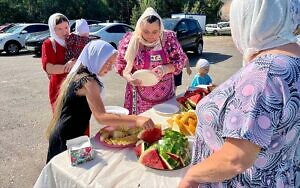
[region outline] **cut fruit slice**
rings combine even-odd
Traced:
[[[160,127],[155,127],[157,128],[154,128],[150,130],[145,130],[141,131],[138,135],[138,139],[139,138],[144,141],[150,144],[151,144],[161,139],[162,135],[162,132]]]
[[[150,148],[141,154],[139,161],[140,163],[151,168],[160,169],[167,169],[166,165],[159,155],[157,149],[155,148]]]
[[[145,141],[140,140],[136,145],[136,148],[135,146],[134,150],[138,158],[140,157],[143,152],[147,149],[147,143],[143,142]]]
[[[197,93],[187,98],[187,101],[192,105],[190,106],[196,107],[197,103],[202,99],[202,95]]]

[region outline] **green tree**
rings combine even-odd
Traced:
[[[135,5],[132,10],[132,12],[130,20],[130,24],[133,26],[135,26],[135,25],[141,14],[140,8],[139,5]]]

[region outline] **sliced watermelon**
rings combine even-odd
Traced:
[[[134,150],[138,158],[140,157],[143,152],[147,149],[148,145],[148,144],[141,140],[137,142],[135,147]]]
[[[184,167],[185,166],[184,163],[183,159],[179,156],[175,154],[168,152],[165,153],[170,156],[172,159],[176,160],[180,163],[180,167]]]
[[[198,93],[195,94],[187,98],[187,101],[192,105],[190,106],[196,107],[197,103],[202,99],[202,95]]]
[[[175,159],[174,159],[164,152],[159,152],[159,155],[165,164],[166,164],[167,168],[167,169],[171,170],[180,168],[180,162]]]
[[[154,128],[150,130],[145,130],[141,131],[138,135],[138,138],[150,144],[151,144],[161,139],[162,135],[162,132],[160,127],[158,128]]]
[[[142,153],[139,160],[140,163],[146,166],[157,169],[167,169],[167,165],[164,162],[159,155],[159,154],[156,148],[149,148],[149,149]]]

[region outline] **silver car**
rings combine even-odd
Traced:
[[[218,35],[230,35],[231,33],[230,23],[228,22],[219,22],[216,24],[207,24],[206,27],[206,34],[213,34],[217,36]]]
[[[10,55],[14,55],[18,54],[21,49],[25,47],[25,39],[31,34],[39,32],[48,30],[49,28],[47,24],[39,23],[26,23],[22,24],[17,24],[13,27],[9,29],[4,33],[0,33],[0,52],[5,51],[6,51],[6,53]]]
[[[134,30],[132,27],[126,24],[122,23],[100,23],[98,24],[94,24],[89,26],[90,30],[90,35],[96,36],[105,41],[109,43],[116,48],[118,47],[120,41],[126,32],[133,32]]]

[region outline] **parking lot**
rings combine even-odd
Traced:
[[[18,56],[8,56],[4,53],[0,54],[0,130],[0,187],[7,188],[32,187],[45,164],[47,148],[48,144],[45,138],[44,132],[50,120],[51,114],[50,106],[48,100],[48,80],[41,68],[41,62],[40,57],[37,57],[23,50]],[[192,79],[195,72],[195,65],[198,58],[206,58],[212,63],[210,73],[214,83],[219,84],[228,78],[242,66],[241,60],[241,56],[234,46],[230,36],[204,36],[204,50],[202,56],[198,56],[188,53],[193,73],[189,77],[184,70],[183,79],[183,85],[177,88],[177,94],[185,91]],[[106,90],[105,105],[121,105],[122,107],[125,85],[125,81],[113,72],[110,72],[103,80]],[[92,124],[92,136],[99,130],[97,124],[93,119]]]

